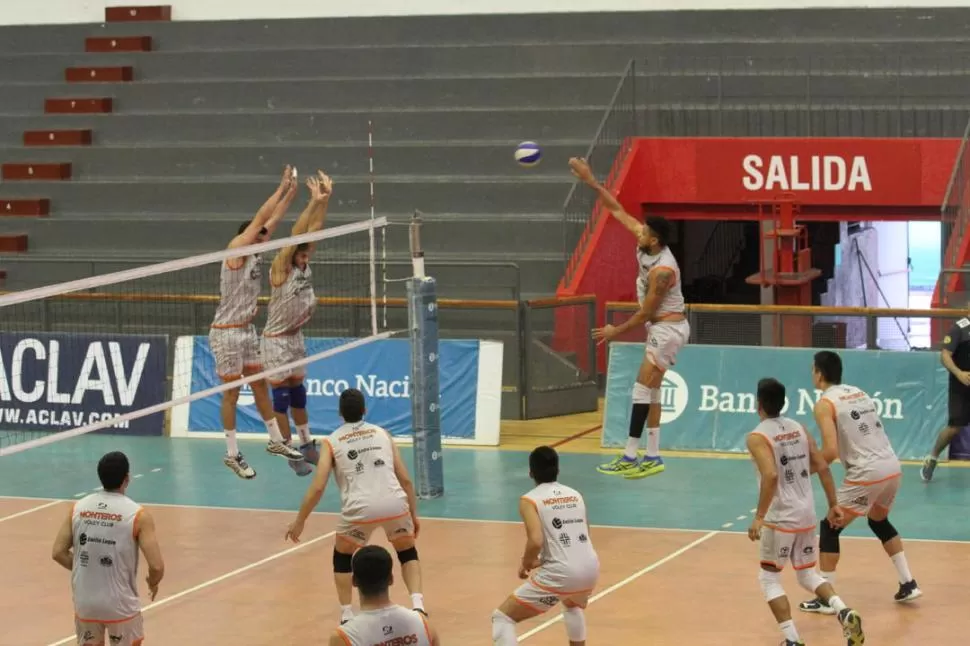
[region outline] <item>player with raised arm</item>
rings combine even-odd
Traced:
[[[894,598],[898,602],[907,602],[917,599],[922,593],[910,572],[900,536],[888,517],[899,489],[902,474],[900,463],[892,447],[873,400],[862,390],[842,383],[843,364],[839,355],[829,350],[815,353],[812,373],[814,386],[823,393],[814,408],[814,417],[821,433],[823,459],[829,464],[839,457],[845,470],[844,482],[837,492],[838,504],[845,514],[845,521],[838,526],[825,519],[820,523],[820,573],[827,581],[834,581],[836,568],[840,557],[840,532],[857,517],[866,517],[870,528],[895,566],[900,586]],[[836,611],[823,601],[817,598],[800,604],[800,610],[831,615]]]
[[[792,619],[790,603],[781,583],[781,572],[787,562],[791,561],[799,584],[810,592],[814,593],[836,612],[849,646],[861,646],[865,642],[861,617],[837,596],[831,583],[822,578],[815,569],[816,561],[815,513],[811,474],[818,474],[829,505],[828,520],[836,525],[842,522],[842,512],[838,507],[834,481],[828,464],[823,458],[814,440],[800,423],[781,415],[786,399],[786,387],[775,379],[766,378],[759,381],[757,390],[758,412],[761,422],[746,438],[747,447],[758,470],[759,495],[755,517],[748,531],[749,540],[760,541],[760,569],[759,580],[767,602],[785,639],[781,646],[804,646]]]
[[[938,436],[931,453],[925,460],[920,471],[921,479],[925,482],[931,482],[941,454],[965,426],[970,425],[970,317],[962,317],[956,321],[944,339],[940,353],[941,364],[948,370],[948,414],[947,425]]]
[[[262,370],[259,339],[253,321],[258,311],[258,300],[262,287],[261,256],[257,254],[227,259],[220,268],[220,301],[210,328],[209,343],[215,359],[217,373],[224,382],[231,382],[245,375],[256,374]],[[278,188],[262,206],[253,219],[240,225],[238,232],[228,245],[229,250],[268,241],[296,195],[295,171],[287,165]],[[237,409],[240,387],[223,392],[221,403],[221,415],[227,446],[224,464],[241,478],[252,479],[257,475],[238,448],[236,425]],[[266,427],[269,437],[268,452],[294,460],[302,460],[302,454],[284,444],[273,410],[266,381],[259,380],[251,384],[255,405]]]
[[[592,544],[584,499],[578,491],[559,483],[559,458],[554,448],[544,446],[534,449],[529,458],[530,476],[537,486],[520,498],[519,509],[525,526],[527,541],[518,572],[519,578],[527,580],[492,613],[492,638],[494,646],[513,646],[517,643],[516,624],[547,612],[560,603],[563,607],[563,618],[570,646],[584,646],[586,642],[586,624],[584,611],[598,579],[600,566],[598,556]]]
[[[352,585],[357,588],[360,597],[361,613],[341,625],[331,636],[329,646],[397,646],[440,646],[440,639],[425,614],[391,603],[389,589],[393,582],[393,560],[389,552],[381,546],[371,545],[362,548],[355,553],[352,559]]]
[[[262,350],[267,369],[273,369],[306,357],[306,347],[302,328],[309,322],[316,305],[309,260],[315,248],[314,243],[302,243],[281,248],[272,262],[270,273],[271,293],[266,324],[263,331]],[[310,464],[318,461],[319,453],[309,431],[309,420],[306,412],[307,394],[304,382],[305,367],[300,366],[287,373],[271,375],[270,382],[273,388],[273,407],[282,438],[288,446],[292,437],[288,414],[292,414],[300,439],[300,449],[295,460],[291,460],[289,464],[298,475],[305,476],[313,470]],[[310,193],[310,200],[291,230],[292,237],[323,229],[332,190],[332,180],[319,170],[318,176],[309,178],[306,183]]]
[[[154,519],[149,512],[125,495],[130,479],[129,461],[123,453],[113,451],[103,456],[96,467],[103,491],[89,495],[74,503],[70,515],[64,519],[54,542],[52,556],[57,563],[71,572],[77,646],[140,646],[145,638],[137,581],[140,549],[148,564],[147,583],[151,600],[155,600],[164,572],[164,563],[155,530]]]
[[[597,192],[600,200],[617,220],[635,236],[637,241],[636,256],[638,266],[637,291],[640,309],[620,326],[607,325],[594,331],[594,337],[602,341],[608,341],[640,325],[647,325],[646,354],[632,389],[633,402],[627,443],[624,453],[609,463],[597,467],[600,473],[622,475],[628,478],[642,478],[658,474],[666,469],[660,454],[661,387],[665,371],[675,363],[677,353],[689,341],[690,329],[685,313],[685,304],[681,289],[681,275],[677,261],[667,245],[670,234],[670,224],[662,217],[648,217],[643,224],[626,212],[605,187],[596,180],[588,163],[582,159],[573,158],[568,163],[574,175]],[[639,447],[645,424],[647,429],[646,455],[639,461]]]
[[[322,456],[315,476],[307,491],[296,519],[289,527],[285,538],[298,542],[306,520],[321,499],[331,472],[340,490],[341,520],[337,528],[333,556],[334,579],[341,610],[341,622],[352,619],[352,559],[355,552],[366,545],[373,532],[380,527],[396,551],[402,570],[403,579],[411,597],[413,609],[425,614],[422,590],[422,572],[415,544],[420,527],[417,515],[417,497],[408,470],[390,433],[383,428],[363,421],[366,408],[364,395],[358,389],[349,389],[342,392],[339,399],[339,412],[345,423],[323,440],[327,450]]]

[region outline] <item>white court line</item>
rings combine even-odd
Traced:
[[[161,599],[146,606],[142,609],[143,613],[222,582],[228,579],[289,555],[335,535],[335,530],[327,533],[305,542],[300,543],[292,547],[212,579],[167,597]],[[76,636],[72,635],[47,645],[50,646],[62,646],[68,644],[76,643]]]
[[[58,505],[67,501],[61,500],[53,500],[53,501],[12,514],[0,518],[0,523],[22,517],[44,509]]]
[[[592,596],[589,601],[589,605],[623,587],[654,570],[669,562],[720,533],[719,531],[711,531],[698,539],[640,570],[632,575]],[[560,614],[519,636],[517,642],[522,642],[557,623],[563,620],[564,615]]]

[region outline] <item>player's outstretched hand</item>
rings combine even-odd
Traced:
[[[284,540],[288,540],[294,543],[299,543],[304,529],[304,522],[296,520],[289,527],[286,533]]]
[[[317,170],[321,193],[322,193],[324,197],[328,198],[332,195],[333,189],[333,183],[331,178],[321,170]]]
[[[575,177],[587,184],[592,185],[596,181],[591,168],[586,160],[582,158],[571,158],[568,163],[571,171]]]
[[[617,331],[615,327],[609,324],[601,328],[597,328],[593,330],[593,338],[599,341],[600,344],[612,340],[617,335]]]
[[[287,190],[294,181],[294,177],[295,169],[290,166],[291,165],[286,165],[283,171],[279,188],[281,192]]]
[[[755,517],[751,525],[748,530],[748,536],[751,541],[756,541],[760,539],[761,535],[761,531],[763,524],[763,520],[759,518]]]

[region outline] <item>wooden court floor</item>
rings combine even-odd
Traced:
[[[73,644],[69,574],[50,560],[50,546],[57,526],[75,500],[97,486],[94,464],[103,452],[120,448],[129,454],[135,476],[129,494],[153,509],[168,564],[159,599],[145,609],[147,644],[180,645],[193,643],[248,645],[324,643],[339,616],[331,578],[331,552],[337,497],[331,488],[298,547],[283,542],[283,535],[307,484],[257,443],[242,445],[259,475],[254,481],[240,481],[221,465],[221,441],[89,436],[1,459],[0,464],[0,616],[5,618],[0,646]],[[598,475],[593,469],[603,455],[570,450],[585,439],[595,451],[595,432],[562,445],[562,481],[580,489],[586,497],[603,574],[587,616],[590,645],[636,644],[775,645],[780,640],[757,583],[757,549],[744,535],[756,497],[754,473],[747,460],[673,457],[665,474],[638,482]],[[421,503],[422,529],[418,547],[424,565],[426,605],[446,644],[490,645],[490,612],[517,586],[516,567],[524,537],[517,519],[517,497],[530,487],[525,451],[454,449],[445,451],[446,497]],[[837,585],[840,595],[863,615],[870,645],[962,644],[970,630],[965,579],[970,571],[970,469],[943,469],[931,486],[920,482],[914,467],[908,466],[893,521],[904,536],[911,566],[926,596],[912,606],[900,607],[891,600],[897,586],[894,568],[863,524],[847,531]],[[538,646],[566,643],[562,623],[550,614],[520,627],[520,641]],[[799,615],[795,617],[806,644],[844,644],[833,618]],[[535,443],[553,443],[582,431],[583,420],[547,420],[535,433]],[[529,448],[529,427],[508,432],[521,448]],[[784,579],[793,603],[804,597],[789,572]],[[395,585],[394,598],[406,602],[403,586]]]

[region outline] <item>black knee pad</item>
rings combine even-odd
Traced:
[[[878,522],[868,518],[868,524],[871,530],[882,543],[886,543],[894,538],[898,536],[898,532],[887,518]]]
[[[840,554],[840,535],[844,528],[835,528],[829,523],[828,519],[823,519],[820,524],[819,541],[819,549],[821,553]]]
[[[348,574],[352,574],[352,562],[353,558],[352,555],[341,553],[334,549],[333,556],[333,568],[335,573]]]
[[[411,561],[418,561],[418,553],[415,546],[411,548],[397,552],[397,556],[402,566],[403,565]]]

